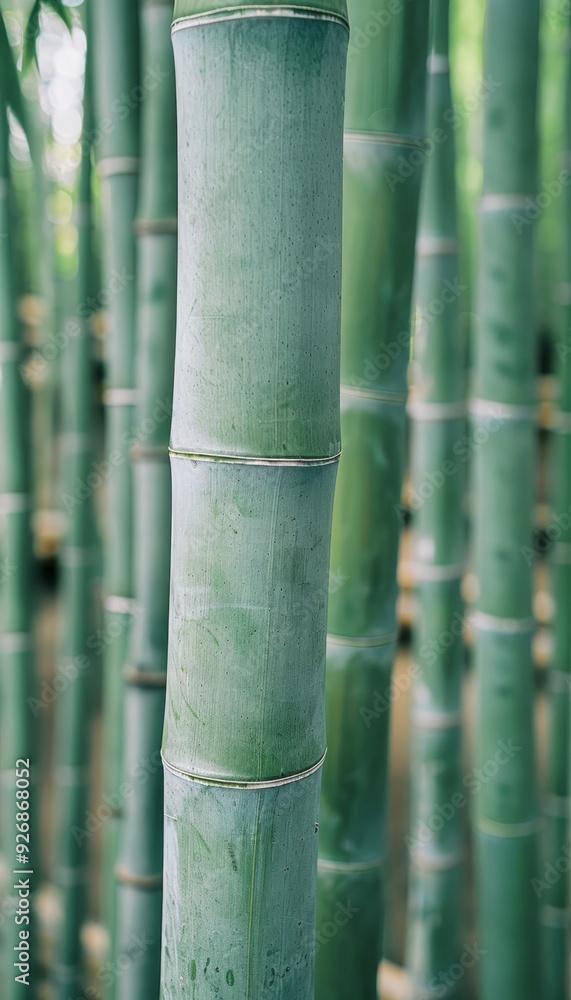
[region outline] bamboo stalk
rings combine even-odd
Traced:
[[[571,629],[568,611],[571,594],[571,531],[564,518],[571,504],[571,370],[567,355],[558,350],[558,397],[553,429],[553,511],[561,533],[551,550],[550,570],[555,604],[554,627],[554,652],[548,675],[549,725],[547,784],[544,810],[546,817],[545,859],[550,877],[538,889],[544,946],[542,983],[545,1000],[564,1000],[568,995],[567,970],[569,920],[569,891],[568,878],[564,873],[561,878],[561,868],[568,865],[570,798],[569,777],[569,702],[571,690]],[[566,190],[563,232],[563,260],[565,283],[560,289],[565,303],[560,311],[562,317],[561,332],[568,334],[571,298],[571,197]],[[564,116],[565,168],[569,169],[571,142],[571,25],[566,30],[566,62]]]
[[[103,913],[112,948],[116,942],[116,890],[115,869],[123,801],[120,791],[123,772],[124,669],[128,659],[130,630],[133,619],[133,472],[130,450],[136,439],[136,296],[135,292],[136,258],[134,223],[137,208],[139,159],[139,111],[142,98],[139,68],[139,25],[137,0],[97,0],[92,9],[95,63],[96,105],[100,139],[96,147],[103,213],[103,274],[109,300],[106,343],[105,437],[107,458],[114,464],[107,481],[106,509],[104,631],[112,640],[106,645],[104,669],[104,784],[107,801],[113,803],[113,815],[105,824],[103,842]],[[114,996],[115,983],[109,986],[108,997]]]
[[[0,91],[0,298],[0,492],[0,813],[3,860],[2,881],[3,909],[1,994],[7,1000],[24,997],[34,981],[35,934],[33,912],[29,906],[38,873],[35,797],[36,761],[33,718],[28,702],[32,694],[34,674],[33,649],[33,597],[31,593],[32,564],[28,422],[28,397],[22,375],[22,354],[15,311],[10,232],[9,193],[10,183],[8,145],[7,96]],[[25,904],[20,905],[19,878],[13,870],[27,872],[21,877],[28,882]],[[25,908],[26,912],[17,924],[16,912]],[[27,978],[25,968],[17,969],[14,963],[28,965]],[[21,785],[17,785],[17,775],[22,774]],[[23,846],[17,847],[17,833]]]
[[[439,975],[459,962],[462,939],[462,814],[461,699],[464,651],[462,637],[463,605],[461,593],[465,547],[464,511],[465,467],[456,453],[466,431],[465,396],[465,349],[459,323],[459,298],[450,291],[458,287],[459,269],[455,187],[455,135],[449,122],[452,105],[448,57],[449,0],[433,0],[431,11],[431,41],[428,70],[427,131],[440,139],[425,168],[416,256],[415,291],[417,314],[414,347],[414,396],[409,407],[412,419],[412,488],[424,501],[414,514],[412,559],[418,617],[413,636],[413,655],[417,672],[411,695],[411,787],[409,821],[409,883],[406,955],[409,974],[419,996],[443,986]],[[443,635],[455,637],[450,645],[442,642]],[[435,302],[443,307],[432,315]]]
[[[298,998],[313,995],[316,866],[320,769],[325,749],[324,710],[325,635],[331,513],[339,447],[339,341],[343,92],[347,36],[344,4],[320,2],[291,9],[273,5],[218,9],[176,0],[173,34],[177,89],[179,180],[179,288],[171,455],[173,523],[167,700],[163,754],[165,766],[165,841],[162,996],[173,1000],[191,995]]]
[[[533,226],[524,209],[536,190],[536,101],[538,46],[538,2],[515,6],[510,0],[489,0],[486,13],[484,48],[484,76],[497,82],[484,107],[483,182],[476,365],[473,431],[486,441],[476,454],[474,499],[475,521],[474,560],[480,589],[473,621],[476,634],[475,668],[478,680],[478,719],[476,759],[489,777],[474,799],[473,819],[477,861],[478,941],[484,952],[480,962],[481,1000],[531,1000],[539,995],[538,907],[532,881],[537,874],[537,841],[538,823],[533,715],[534,703],[532,651],[532,573],[523,553],[532,542],[536,463],[536,414],[533,267]]]
[[[405,411],[413,266],[423,149],[428,3],[402,5],[396,13],[386,10],[374,19],[365,0],[354,0],[348,5],[352,34],[348,63],[345,120],[341,390],[341,423],[344,449],[335,498],[331,559],[334,584],[329,602],[327,661],[327,716],[329,747],[324,771],[320,817],[317,929],[337,926],[343,906],[357,911],[343,928],[343,947],[323,944],[317,954],[317,999],[332,1000],[350,995],[358,1000],[376,998],[376,975],[382,947],[384,908],[382,898],[387,846],[388,712],[375,709],[375,701],[389,686],[396,645],[397,560],[400,524],[395,512],[400,500],[405,452]]]
[[[74,500],[73,495],[77,481],[85,482],[92,470],[94,418],[92,337],[81,307],[89,298],[92,230],[91,219],[91,152],[90,75],[86,63],[82,152],[76,211],[78,238],[77,271],[72,281],[75,309],[70,320],[76,331],[70,338],[61,358],[62,422],[62,479],[66,524],[61,554],[63,599],[63,616],[60,646],[59,672],[67,682],[59,694],[56,709],[54,774],[56,807],[53,880],[58,890],[58,922],[54,967],[55,995],[62,1000],[79,996],[85,986],[81,934],[86,915],[88,862],[85,839],[79,836],[88,802],[90,699],[92,671],[88,638],[93,629],[94,539],[93,504],[88,500]]]
[[[177,182],[175,84],[171,38],[172,0],[143,0],[141,28],[143,66],[161,66],[161,83],[147,94],[142,113],[142,166],[138,223],[138,313],[139,319],[138,386],[139,391],[138,426],[151,428],[135,454],[136,514],[136,551],[135,570],[137,613],[126,679],[124,728],[125,736],[124,778],[133,788],[126,802],[117,875],[119,883],[118,954],[134,956],[117,984],[118,1000],[155,1000],[159,992],[162,891],[163,817],[163,780],[160,751],[164,714],[168,637],[168,612],[170,551],[171,488],[168,449],[174,361],[177,255]],[[144,778],[132,778],[145,761]],[[146,948],[135,948],[133,942],[145,940]]]

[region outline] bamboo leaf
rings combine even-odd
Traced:
[[[0,98],[15,116],[28,138],[29,134],[27,126],[25,108],[13,52],[9,39],[4,19],[0,14]]]
[[[43,6],[58,15],[70,31],[72,27],[72,17],[69,8],[60,0],[35,0],[27,22],[24,34],[23,61],[23,71],[27,72],[33,62],[37,63],[37,49],[36,44],[41,31],[40,16]]]

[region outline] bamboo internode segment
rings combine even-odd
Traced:
[[[173,37],[177,87],[179,183],[179,283],[171,461],[173,494],[171,588],[167,697],[163,753],[165,764],[165,862],[162,986],[164,1000],[207,992],[230,998],[278,995],[286,1000],[313,995],[316,868],[320,766],[325,750],[324,689],[327,580],[333,495],[339,450],[339,351],[343,84],[348,35],[342,7],[255,5],[226,10],[176,3]]]
[[[115,108],[122,99],[135,97],[140,87],[138,0],[98,0],[91,7],[95,60],[96,119],[100,127],[100,140],[95,149],[100,174],[103,232],[103,279],[106,287],[119,289],[111,297],[107,313],[106,358],[106,412],[105,445],[107,455],[121,453],[125,458],[113,470],[107,484],[107,512],[104,563],[105,593],[110,596],[130,600],[133,596],[133,473],[127,443],[133,441],[133,430],[136,424],[136,249],[134,222],[137,214],[140,158],[139,139],[139,102],[132,100],[128,115],[118,122]],[[113,949],[117,943],[115,866],[117,859],[119,830],[122,802],[119,792],[123,777],[123,713],[124,691],[123,668],[127,661],[133,617],[129,611],[106,607],[104,628],[117,638],[106,646],[104,669],[105,758],[104,765],[104,794],[121,803],[103,829],[103,913]],[[115,996],[116,981],[107,988],[108,1000]]]
[[[475,406],[472,417],[474,432],[488,432],[486,446],[477,452],[475,462],[475,568],[478,579],[475,658],[479,696],[476,760],[496,763],[496,772],[478,794],[473,809],[478,875],[479,940],[484,952],[480,965],[482,1000],[535,998],[540,994],[538,948],[529,944],[538,940],[537,898],[531,883],[537,872],[537,802],[533,716],[532,609],[532,570],[522,553],[532,544],[535,482],[535,365],[532,225],[515,225],[523,201],[536,193],[536,100],[538,45],[538,2],[515,6],[510,0],[490,0],[487,6],[484,45],[484,73],[499,83],[484,105],[484,172],[480,222],[481,232],[475,397],[487,403]]]
[[[320,816],[317,931],[339,918],[339,908],[350,902],[355,911],[343,934],[343,948],[318,949],[316,996],[321,1000],[349,997],[362,1000],[374,997],[377,966],[382,949],[384,859],[388,850],[387,807],[389,713],[375,710],[375,698],[388,690],[396,647],[396,577],[400,522],[398,515],[405,457],[405,430],[411,294],[424,132],[424,94],[429,3],[405,4],[387,18],[371,21],[370,5],[362,0],[350,0],[349,13],[352,37],[349,48],[345,115],[341,377],[341,419],[343,447],[335,500],[331,558],[332,579],[340,581],[330,588],[327,659],[327,703],[328,755],[325,761]]]
[[[14,297],[12,223],[10,207],[9,136],[6,95],[0,93],[0,269],[0,673],[0,840],[3,855],[0,867],[0,892],[4,900],[4,908],[12,917],[3,921],[1,945],[1,981],[5,1000],[16,1000],[27,987],[14,981],[19,972],[13,966],[19,943],[19,928],[13,916],[18,906],[14,869],[18,868],[16,850],[18,817],[23,820],[22,807],[17,798],[17,761],[30,760],[25,770],[30,785],[25,811],[29,812],[31,853],[25,868],[38,871],[39,859],[34,848],[37,843],[36,787],[32,769],[38,764],[35,753],[34,720],[27,701],[33,694],[34,666],[32,632],[31,562],[32,554],[27,391],[21,371],[21,350]],[[37,957],[34,921],[29,929],[29,952],[33,964]],[[29,977],[33,981],[36,966],[32,964]],[[32,880],[32,891],[38,884]]]

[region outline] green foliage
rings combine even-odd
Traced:
[[[0,105],[5,106],[12,112],[27,135],[26,117],[23,99],[20,87],[17,70],[4,19],[0,15]]]
[[[50,10],[59,16],[71,32],[72,26],[72,17],[68,6],[64,5],[60,0],[35,0],[27,22],[24,34],[23,57],[23,71],[26,72],[34,61],[37,66],[37,52],[36,43],[41,32],[40,17],[43,8]]]

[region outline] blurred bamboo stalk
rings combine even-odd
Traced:
[[[347,918],[342,909],[350,902],[353,912],[343,931],[343,947],[320,946],[316,958],[316,1000],[373,1000],[383,935],[383,885],[388,845],[387,810],[389,712],[378,704],[389,687],[398,634],[396,611],[400,502],[405,460],[405,417],[412,285],[424,134],[428,1],[401,5],[397,11],[372,19],[367,0],[349,0],[349,14],[352,33],[348,61],[345,116],[341,376],[341,418],[343,449],[335,497],[331,559],[326,685],[328,753],[324,767],[320,816],[317,928],[327,927]]]
[[[104,633],[107,638],[104,669],[104,785],[106,798],[114,813],[105,824],[103,834],[103,912],[112,950],[117,942],[116,913],[117,896],[115,870],[124,797],[121,793],[123,772],[124,670],[127,665],[131,626],[134,619],[133,580],[133,473],[131,449],[137,439],[135,420],[138,397],[136,386],[136,250],[134,226],[137,208],[139,160],[139,112],[142,91],[139,70],[139,13],[137,0],[97,0],[92,6],[92,29],[94,44],[96,109],[100,140],[96,148],[101,191],[103,226],[103,276],[109,303],[106,332],[105,459],[113,467],[106,484],[106,507]],[[115,996],[115,978],[108,986],[108,998]]]
[[[26,971],[15,968],[14,963],[34,961],[36,947],[32,901],[36,880],[39,876],[39,855],[36,822],[36,786],[38,762],[35,756],[35,722],[27,700],[33,695],[34,675],[33,638],[33,612],[30,474],[30,458],[28,424],[29,400],[22,373],[23,355],[16,315],[11,247],[9,136],[6,95],[0,91],[0,435],[0,643],[0,815],[2,854],[1,888],[3,897],[2,956],[0,991],[4,1000],[14,1000],[24,996],[29,988],[25,980],[15,981]],[[21,907],[20,893],[15,888],[19,881],[13,870],[22,870],[26,896],[26,913],[17,924],[15,911]],[[27,981],[34,981],[33,963]]]
[[[413,515],[412,570],[415,579],[417,618],[413,632],[413,657],[416,670],[411,697],[410,803],[408,848],[409,858],[406,964],[415,989],[422,995],[432,990],[439,973],[458,963],[462,941],[462,894],[463,814],[457,803],[462,796],[461,702],[464,658],[462,582],[465,553],[465,465],[458,460],[457,449],[466,431],[465,349],[459,323],[459,298],[450,291],[460,285],[456,204],[454,133],[449,123],[452,100],[448,62],[449,0],[433,0],[431,7],[431,41],[428,69],[427,132],[442,137],[425,167],[416,255],[415,296],[417,311],[414,345],[414,394],[408,406],[412,421],[412,488],[424,498],[426,482],[433,487]],[[433,316],[433,303],[443,304]],[[444,635],[453,637],[451,643],[441,641]]]
[[[553,514],[560,533],[551,550],[550,574],[556,613],[554,614],[554,653],[548,672],[549,728],[548,728],[548,770],[544,809],[546,815],[546,850],[543,860],[559,874],[563,861],[568,868],[569,820],[570,819],[569,708],[571,694],[571,523],[567,513],[571,510],[571,366],[566,351],[561,351],[561,339],[557,345],[558,399],[553,421]],[[543,995],[545,1000],[564,1000],[568,995],[569,882],[565,874],[553,884],[538,886],[540,896],[540,921],[543,923]],[[563,261],[566,282],[558,290],[562,300],[560,332],[564,343],[571,327],[571,195],[568,187],[565,190]],[[569,170],[571,160],[571,24],[566,25],[566,71],[565,71],[564,127],[563,126],[565,169]],[[543,899],[546,885],[550,889]]]
[[[537,170],[536,112],[539,3],[533,0],[522,6],[510,0],[487,0],[484,45],[484,76],[497,82],[484,107],[483,175],[475,395],[472,402],[473,434],[485,435],[486,443],[475,456],[474,516],[475,522],[474,556],[479,592],[472,621],[476,632],[475,661],[478,691],[476,760],[490,778],[475,798],[473,819],[477,869],[478,941],[483,953],[479,967],[481,1000],[531,1000],[539,995],[538,901],[531,882],[537,874],[538,818],[534,731],[532,571],[523,554],[532,543],[536,473],[536,401],[533,224],[525,213],[527,201],[536,194]]]
[[[90,697],[93,670],[87,641],[94,625],[94,515],[92,498],[80,499],[74,497],[77,482],[86,482],[91,471],[94,454],[94,373],[92,336],[82,306],[89,298],[92,257],[91,179],[91,146],[89,138],[92,133],[90,76],[91,42],[88,38],[84,92],[82,152],[76,208],[76,224],[78,232],[77,273],[71,280],[74,310],[67,320],[74,330],[61,357],[62,432],[61,436],[63,501],[66,514],[64,535],[60,558],[62,569],[62,620],[59,669],[68,682],[60,693],[56,705],[54,769],[56,811],[53,880],[58,892],[58,925],[55,948],[54,976],[56,1000],[79,996],[85,986],[81,934],[86,917],[88,868],[87,837],[81,834],[88,801],[88,781],[90,758]]]
[[[117,983],[118,1000],[156,1000],[159,994],[162,896],[163,834],[163,777],[160,753],[164,714],[168,635],[171,508],[171,482],[168,451],[173,382],[176,306],[177,246],[177,173],[175,83],[171,36],[172,0],[143,0],[141,15],[141,51],[144,66],[161,66],[161,83],[147,93],[142,112],[142,162],[137,226],[138,240],[138,427],[149,429],[142,444],[135,449],[135,578],[137,613],[125,677],[124,751],[123,778],[133,789],[126,801],[117,873],[119,884],[117,942],[117,954],[134,956]],[[143,761],[147,764],[144,781],[133,777]],[[133,941],[146,941],[146,948],[133,950]]]

